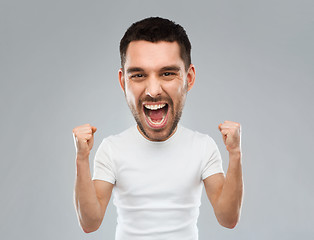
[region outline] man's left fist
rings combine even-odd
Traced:
[[[241,152],[241,125],[238,123],[230,121],[223,121],[225,122],[221,124],[220,123],[218,127],[220,131],[222,134],[224,143],[226,146],[228,152],[230,153],[237,152]]]

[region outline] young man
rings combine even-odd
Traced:
[[[219,224],[231,229],[237,224],[241,209],[243,189],[241,159],[240,124],[230,121],[226,121],[218,126],[229,154],[229,164],[226,176],[224,175],[219,151],[213,139],[208,136],[188,129],[178,124],[188,91],[192,88],[195,80],[195,69],[190,56],[191,45],[184,29],[168,19],[157,18],[148,18],[133,24],[126,32],[120,43],[121,67],[119,74],[119,82],[137,124],[118,135],[105,138],[99,147],[95,156],[93,181],[90,174],[89,153],[93,146],[93,138],[96,128],[88,124],[73,128],[77,153],[76,159],[77,171],[75,191],[75,204],[80,224],[85,232],[91,232],[97,230],[101,224],[114,187],[114,203],[117,208],[118,217],[116,233],[117,240],[163,239],[198,239],[197,221],[203,183]]]

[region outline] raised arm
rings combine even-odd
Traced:
[[[92,148],[94,140],[93,136],[97,129],[89,124],[83,125],[73,129],[73,133],[76,149],[76,176],[74,194],[75,207],[80,224],[84,232],[89,233],[97,230],[101,224],[113,189],[113,184],[104,181],[96,180],[92,181],[90,172],[89,159],[89,155]]]
[[[218,126],[222,134],[224,142],[229,153],[229,164],[226,177],[222,174],[216,174],[204,179],[204,183],[207,195],[213,207],[218,222],[223,226],[229,228],[234,228],[238,222],[240,217],[242,203],[243,193],[242,163],[241,158],[241,127],[239,123],[228,121],[226,121]]]

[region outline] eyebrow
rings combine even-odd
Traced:
[[[134,67],[127,69],[127,72],[128,74],[136,72],[144,72],[144,69],[137,67]]]
[[[182,69],[178,66],[174,65],[170,66],[166,66],[160,69],[160,71],[177,71],[177,72],[181,70]]]
[[[170,66],[166,66],[161,68],[160,70],[161,72],[164,71],[175,71],[177,72],[181,70],[182,69],[178,66],[176,65],[172,65]],[[127,68],[127,72],[128,74],[136,72],[142,72],[146,71],[142,68],[138,67],[132,67],[128,69]]]

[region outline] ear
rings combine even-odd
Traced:
[[[191,90],[194,84],[195,80],[195,68],[193,64],[190,64],[190,66],[188,70],[187,77],[188,92],[190,90]]]
[[[123,91],[124,93],[125,91],[125,80],[123,72],[123,70],[124,69],[120,68],[118,73],[119,81],[121,87]]]

